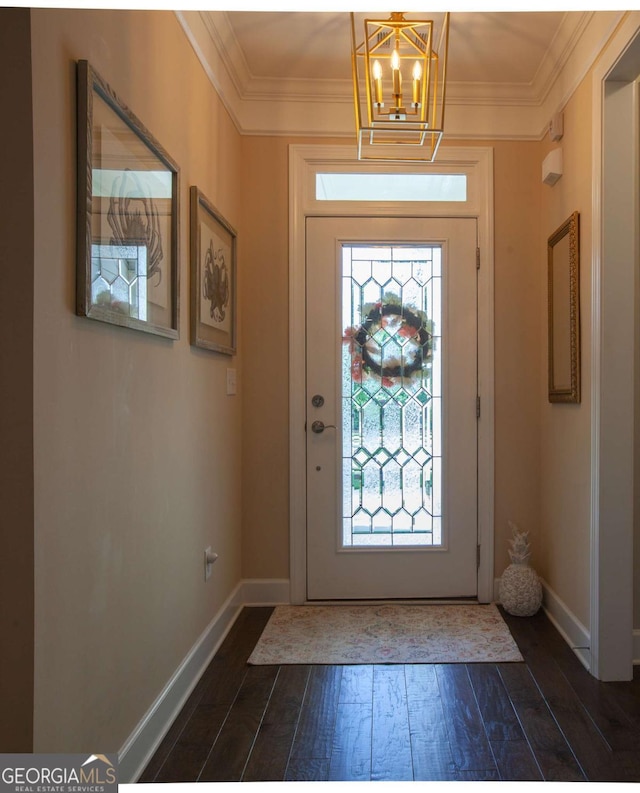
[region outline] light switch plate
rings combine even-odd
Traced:
[[[227,395],[236,395],[236,370],[233,368],[228,368],[226,375],[226,391]]]

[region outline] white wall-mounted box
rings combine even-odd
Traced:
[[[563,167],[562,148],[556,148],[551,151],[544,160],[542,164],[542,182],[548,185],[553,185],[561,178],[563,171]]]

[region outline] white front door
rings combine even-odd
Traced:
[[[307,596],[308,600],[472,597],[477,595],[477,279],[476,262],[477,234],[476,219],[358,218],[307,218],[306,229]]]

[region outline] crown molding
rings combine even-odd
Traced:
[[[583,15],[586,19],[577,34],[571,48],[558,55],[555,65],[555,78],[547,83],[547,88],[541,97],[541,105],[546,111],[541,134],[546,132],[549,118],[564,108],[573,93],[588,73],[618,27],[629,13],[624,11],[599,11]]]
[[[234,86],[239,97],[245,98],[247,91],[247,86],[253,78],[241,48],[231,25],[226,11],[198,11],[197,13],[204,27],[210,36],[218,55]]]
[[[294,79],[285,80],[254,77],[251,73],[225,11],[175,11],[176,16],[208,76],[241,134],[322,137],[328,136],[343,137],[354,135],[352,80]],[[586,12],[565,14],[531,83],[476,83],[450,82],[447,87],[447,137],[461,139],[501,139],[538,140],[545,134],[551,116],[563,108],[624,16],[626,12]]]
[[[594,19],[594,12],[583,11],[578,17],[577,12],[565,13],[553,39],[550,43],[532,82],[532,88],[537,100],[541,103],[549,92],[558,75],[568,61],[590,22]]]

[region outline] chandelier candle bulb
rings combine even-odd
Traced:
[[[372,71],[374,80],[375,92],[375,103],[381,107],[383,106],[382,79],[382,68],[380,62],[377,60],[374,61]]]
[[[421,80],[422,74],[422,69],[419,61],[416,61],[414,64],[412,76],[413,76],[413,105],[417,107],[420,103]]]
[[[393,76],[393,92],[396,98],[396,103],[399,107],[401,103],[400,99],[401,95],[401,80],[400,63],[398,51],[394,50],[391,57],[391,61]]]

